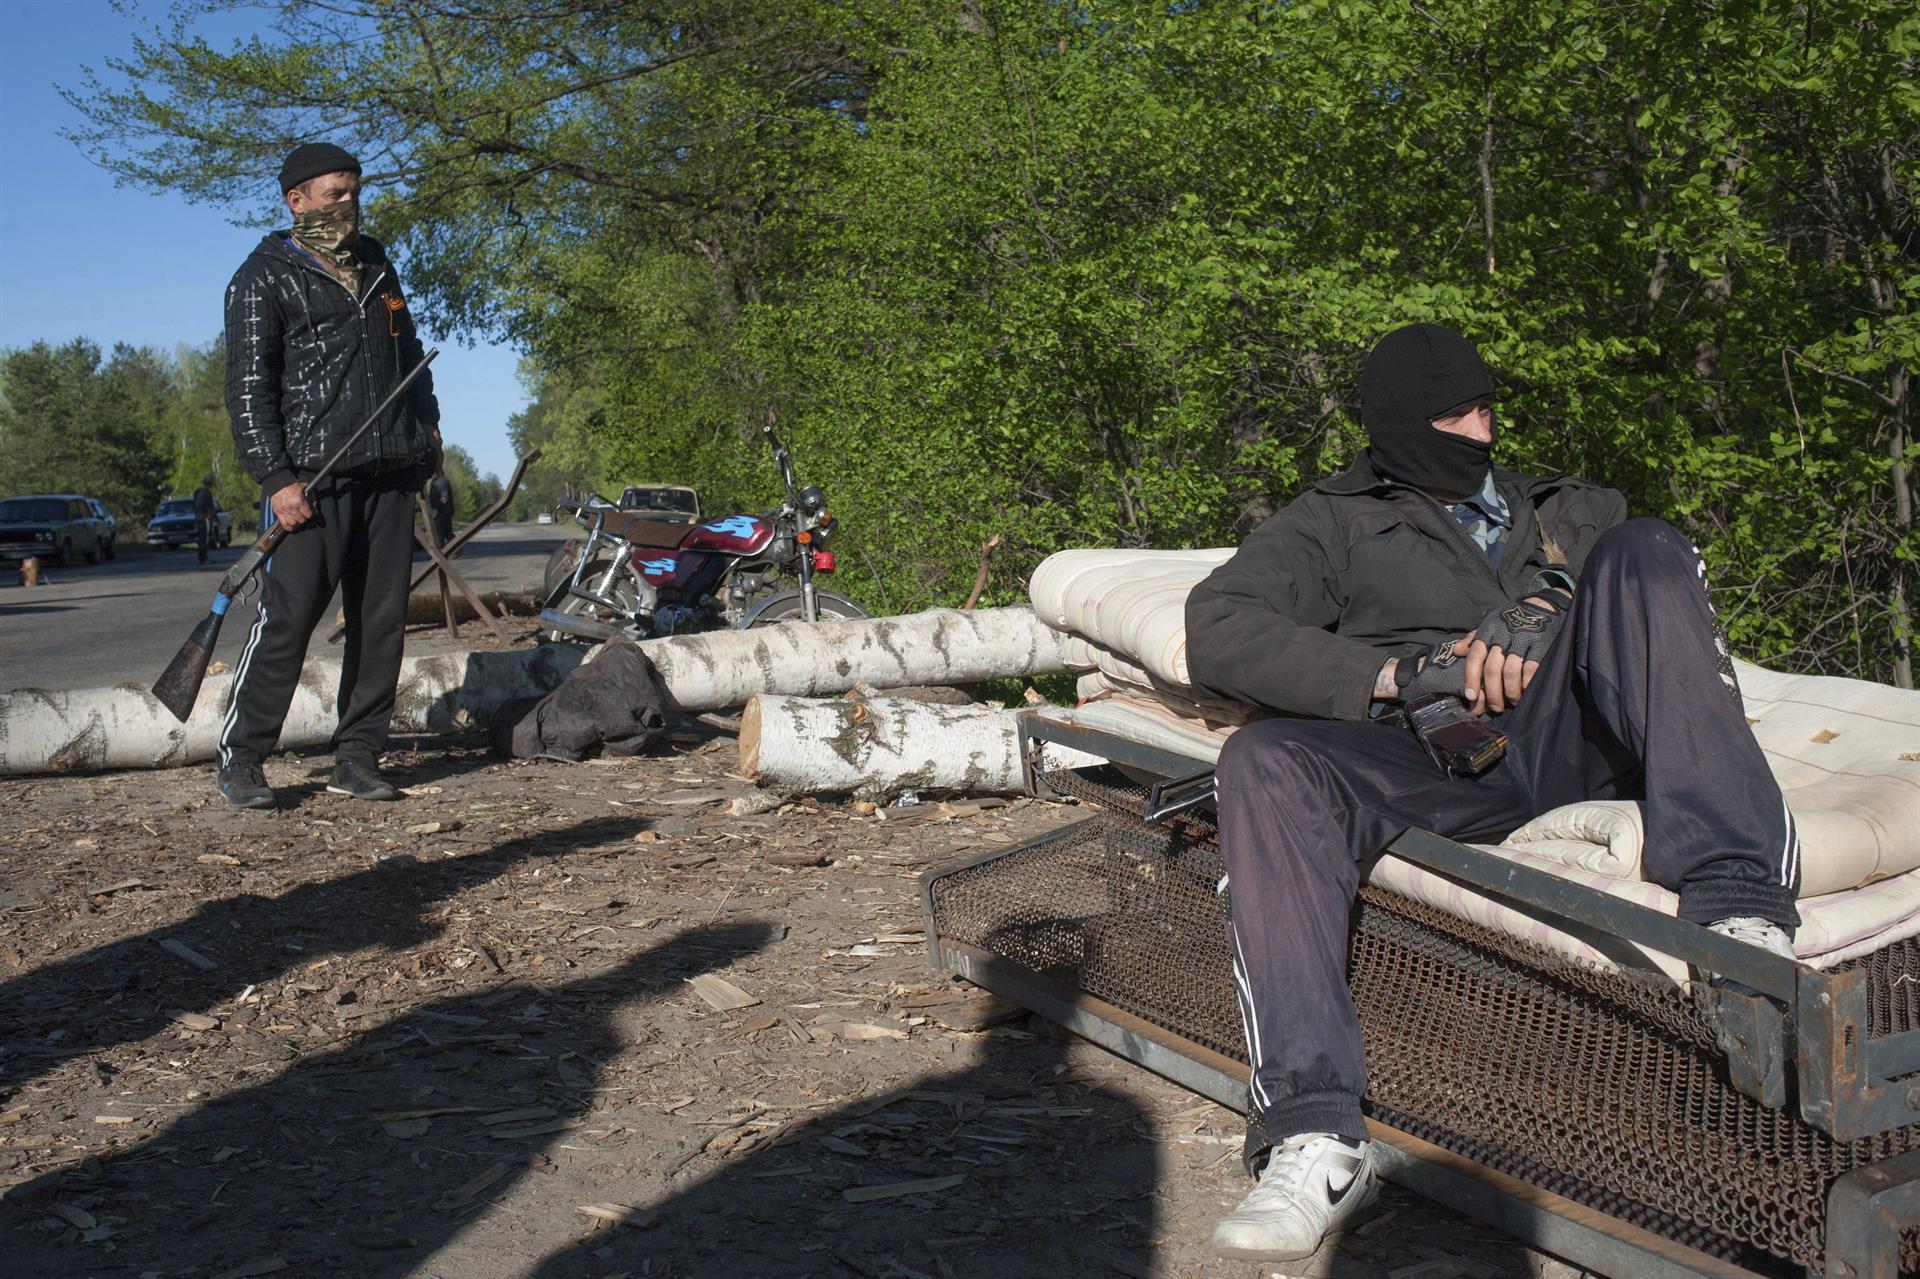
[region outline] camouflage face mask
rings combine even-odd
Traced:
[[[358,242],[360,208],[357,200],[352,198],[295,215],[292,237],[296,244],[319,260],[357,293],[361,281],[361,265],[353,249]]]

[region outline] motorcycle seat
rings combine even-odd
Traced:
[[[642,547],[661,549],[677,549],[691,530],[690,525],[650,520],[637,515],[615,510],[605,510],[603,514],[603,528],[606,533]]]

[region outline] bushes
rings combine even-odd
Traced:
[[[513,334],[527,345],[539,398],[523,427],[553,442],[551,465],[606,488],[637,478],[699,484],[709,508],[766,506],[775,492],[757,429],[775,421],[846,520],[843,560],[856,593],[894,609],[962,599],[984,538],[1005,533],[993,599],[1018,594],[1021,570],[1062,545],[1225,543],[1359,445],[1351,401],[1357,363],[1380,333],[1407,321],[1439,319],[1471,335],[1502,376],[1503,463],[1576,471],[1683,525],[1714,565],[1731,634],[1753,655],[1787,665],[1911,683],[1913,365],[1920,342],[1916,167],[1920,165],[1920,13],[1893,0],[1725,7],[1447,0],[1416,6],[1337,0],[1208,5],[1011,0],[955,6],[776,0],[723,13],[690,1],[514,24],[485,4],[364,19],[377,38],[342,45],[320,5],[287,5],[284,44],[217,59],[179,36],[142,46],[130,91],[87,97],[98,156],[130,177],[231,199],[315,110],[368,131],[347,141],[395,158],[371,217],[408,251],[417,292],[445,318]],[[295,68],[303,102],[280,113],[253,109]]]

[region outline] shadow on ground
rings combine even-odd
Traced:
[[[604,969],[542,993],[509,986],[509,996],[532,996],[534,1002],[508,1012],[494,993],[443,1000],[367,1030],[337,1050],[301,1060],[268,1081],[212,1100],[110,1159],[65,1174],[60,1185],[41,1188],[42,1196],[88,1193],[111,1200],[122,1221],[115,1263],[149,1269],[207,1268],[214,1274],[278,1255],[298,1274],[326,1270],[359,1275],[402,1275],[484,1218],[488,1204],[549,1163],[540,1153],[588,1112],[596,1066],[621,1046],[617,1012],[680,991],[684,978],[723,966],[767,946],[779,932],[775,925],[747,920],[681,930]],[[0,1272],[9,1279],[69,1274],[97,1268],[103,1254],[81,1246],[22,1244],[23,1232],[14,1230]],[[487,1126],[473,1115],[538,1111]]]
[[[441,936],[445,924],[434,919],[436,905],[473,884],[501,876],[529,858],[632,836],[633,819],[594,819],[559,830],[519,837],[483,851],[452,858],[392,857],[365,870],[299,886],[272,898],[243,893],[206,904],[185,919],[31,970],[0,985],[0,1025],[6,1025],[5,1057],[0,1057],[0,1085],[12,1092],[71,1058],[118,1044],[142,1041],[167,1027],[176,1011],[197,1012],[225,1003],[249,986],[266,985],[319,958],[375,945],[401,951]],[[198,972],[161,951],[157,943],[170,939],[183,942],[219,964],[212,971]],[[298,947],[257,945],[262,937],[299,938]]]
[[[274,1079],[209,1102],[120,1154],[40,1189],[42,1203],[80,1194],[117,1227],[115,1264],[133,1269],[219,1273],[280,1257],[294,1272],[387,1276],[594,1275],[904,1275],[930,1273],[929,1250],[964,1249],[968,1276],[1143,1273],[1156,1230],[1152,1198],[1161,1173],[1133,1102],[1097,1090],[1070,1106],[1033,1105],[1064,1053],[1058,1040],[1029,1037],[977,1066],[933,1075],[770,1133],[748,1121],[722,1130],[765,1138],[739,1159],[704,1150],[717,1128],[686,1125],[687,1138],[638,1150],[629,1142],[597,1170],[591,1201],[625,1203],[652,1214],[652,1229],[593,1229],[576,1174],[549,1178],[555,1144],[590,1150],[620,1116],[592,1108],[599,1065],[649,1033],[635,1012],[777,939],[777,925],[740,920],[681,931],[598,973],[526,995],[533,1003],[511,1009],[494,994],[445,1000],[369,1030],[341,1049],[296,1063]],[[108,1259],[83,1243],[10,1245],[0,1273],[10,1279],[93,1270]],[[922,1192],[850,1204],[848,1188],[929,1180]],[[1046,1161],[1048,1194],[1031,1193],[1033,1162]],[[486,1112],[525,1112],[492,1125]]]

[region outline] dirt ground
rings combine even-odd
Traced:
[[[404,800],[370,805],[325,794],[326,756],[284,755],[268,762],[280,809],[237,813],[215,798],[210,768],[0,782],[0,1276],[426,1276],[463,1279],[647,1276],[1259,1276],[1271,1268],[1209,1259],[1207,1232],[1242,1192],[1236,1115],[1023,1015],[928,969],[918,915],[917,876],[932,864],[1024,840],[1078,816],[1071,807],[1022,799],[994,807],[932,803],[875,813],[829,799],[756,814],[725,725],[682,719],[654,755],[627,761],[500,763],[477,736],[407,742],[385,760]],[[1390,1188],[1385,1211],[1319,1268],[1351,1279],[1580,1274],[1484,1228]]]

